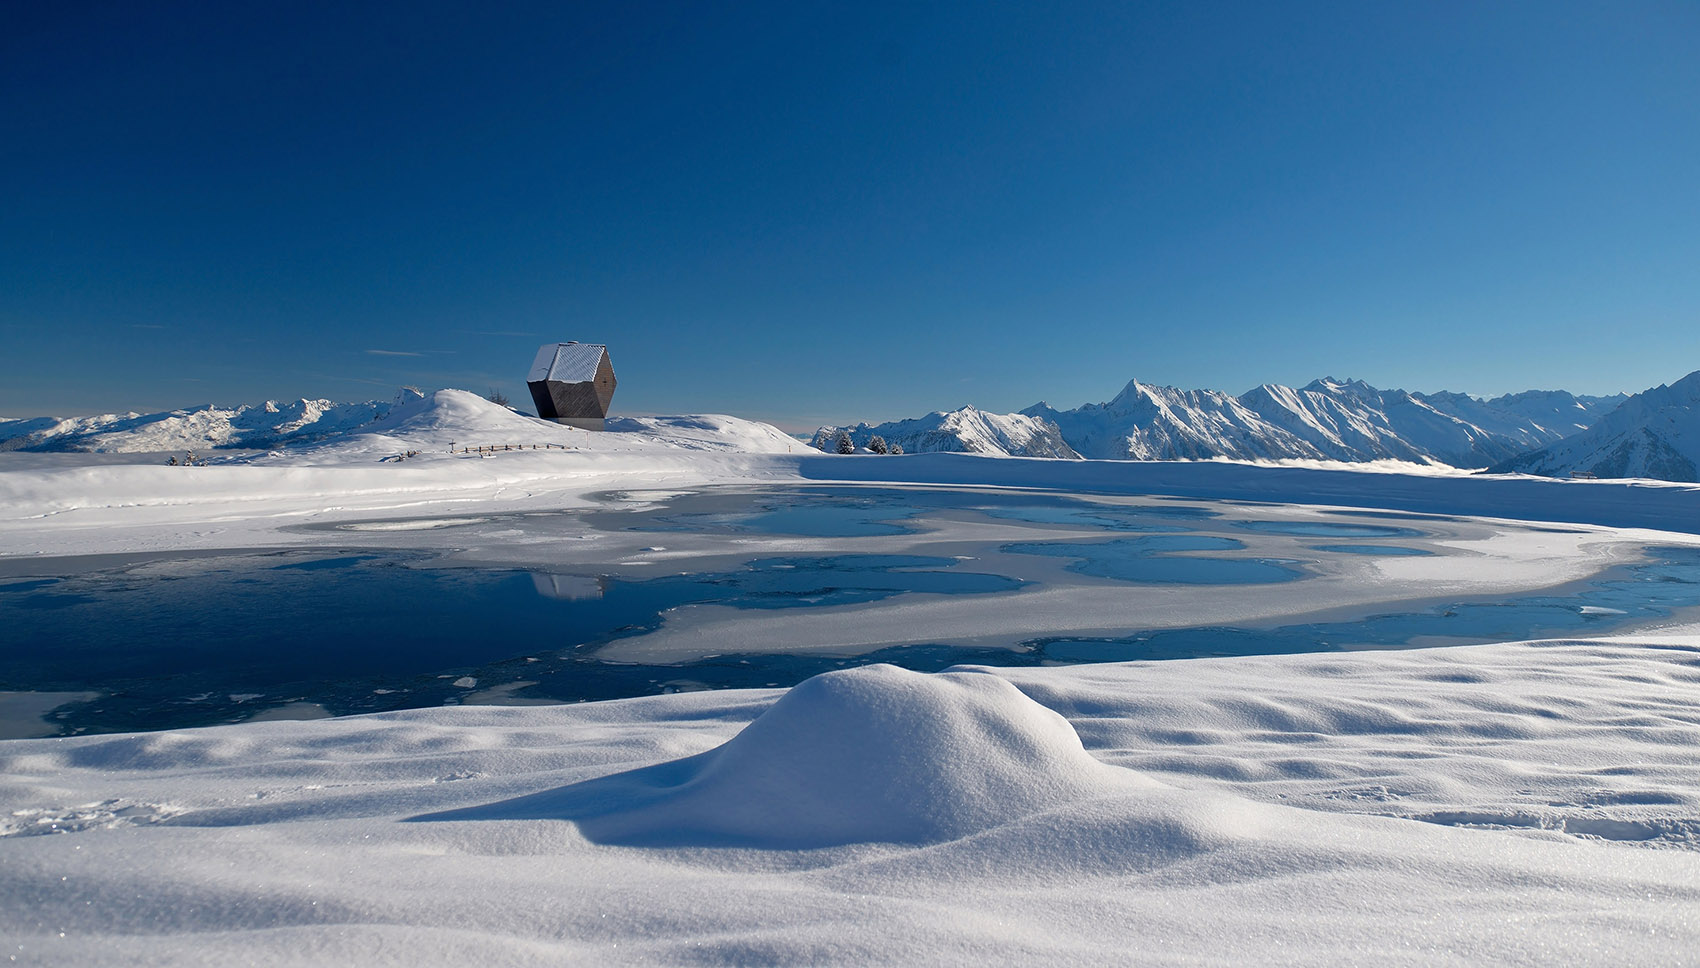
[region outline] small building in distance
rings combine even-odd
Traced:
[[[605,345],[574,342],[544,344],[539,350],[526,380],[539,416],[555,422],[588,430],[603,430],[617,381]]]

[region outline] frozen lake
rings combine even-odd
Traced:
[[[1700,604],[1700,550],[1613,544],[1611,555],[1580,575],[1531,579],[1529,563],[1546,553],[1577,561],[1583,530],[1454,517],[1322,510],[1238,502],[1092,496],[1021,490],[823,486],[601,493],[591,509],[343,522],[295,529],[304,546],[231,552],[11,560],[0,574],[0,687],[33,712],[8,730],[69,733],[175,728],[263,718],[300,718],[463,703],[515,704],[608,699],[696,689],[789,686],[825,670],[880,661],[930,671],[964,663],[1010,666],[1363,649],[1512,640],[1638,628]]]

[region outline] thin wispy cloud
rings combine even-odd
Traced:
[[[420,352],[400,351],[377,349],[369,349],[364,352],[371,355],[397,357],[420,357],[426,355]]]

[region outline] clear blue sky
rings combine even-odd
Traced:
[[[1636,391],[1700,367],[1700,3],[1667,3],[702,3],[67,3],[0,8],[0,415],[65,414],[300,397],[387,398],[399,383],[504,390],[518,400],[537,344],[566,338],[609,343],[620,379],[617,412],[727,412],[799,425],[913,415],[968,403],[995,410],[1107,400],[1129,379],[1235,391],[1333,374],[1406,389]]]

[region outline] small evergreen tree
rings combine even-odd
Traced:
[[[836,452],[841,455],[847,455],[854,454],[855,450],[855,446],[848,430],[840,430],[836,440]]]
[[[888,449],[886,441],[881,436],[875,435],[869,439],[867,446],[872,453],[882,455],[888,453]]]
[[[890,448],[889,453],[893,455],[900,455],[904,454],[904,448],[899,444],[893,444]]]

